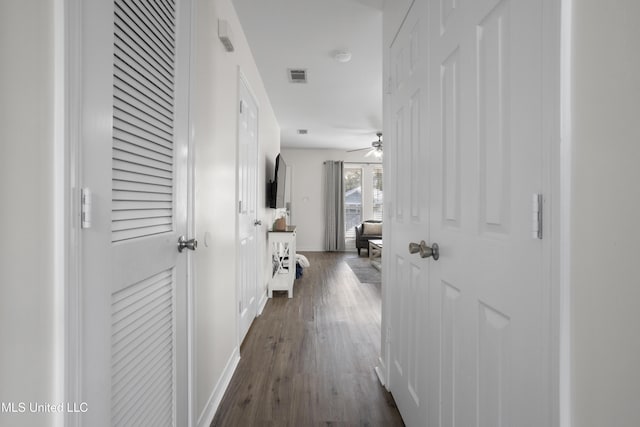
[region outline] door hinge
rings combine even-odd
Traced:
[[[81,228],[86,229],[91,228],[92,212],[92,194],[90,188],[81,188],[81,210],[80,208],[81,215]]]
[[[241,199],[238,203],[238,213],[242,214],[243,213],[242,206],[242,202]]]
[[[531,237],[534,239],[542,239],[543,225],[543,198],[542,194],[538,193],[534,193],[532,196],[531,231]]]
[[[242,100],[240,100],[239,107],[239,112],[242,113],[244,112],[244,101]]]

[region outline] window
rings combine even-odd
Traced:
[[[372,180],[373,184],[372,187],[372,191],[373,219],[378,220],[383,220],[383,177],[382,166],[374,166],[372,172]]]
[[[363,200],[362,195],[362,168],[350,168],[344,167],[344,214],[345,238],[347,242],[355,240],[355,226],[362,222],[362,204]]]
[[[345,164],[344,173],[344,209],[345,243],[346,249],[355,248],[355,227],[363,222],[363,220],[383,220],[383,170],[381,164],[351,164],[348,168]]]

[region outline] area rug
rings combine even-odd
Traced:
[[[358,279],[362,283],[377,284],[381,284],[381,273],[375,268],[371,265],[368,258],[355,257],[351,258],[346,258],[345,261],[354,273]]]

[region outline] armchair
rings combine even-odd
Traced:
[[[355,242],[358,253],[359,256],[362,248],[369,250],[369,240],[374,239],[382,239],[382,221],[376,220],[367,220],[362,223],[356,226],[355,227],[356,238]]]

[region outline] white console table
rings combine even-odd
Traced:
[[[286,231],[268,231],[268,243],[272,261],[272,276],[269,282],[268,289],[268,296],[270,299],[273,295],[273,291],[288,291],[288,298],[292,298],[293,294],[293,286],[296,274],[296,226],[287,226]]]

